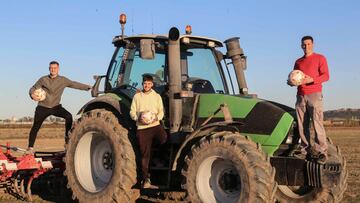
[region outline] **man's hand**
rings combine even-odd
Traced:
[[[154,118],[152,123],[156,122],[157,120],[158,122],[158,114],[156,112],[155,117],[156,118]]]
[[[140,116],[137,120],[138,122],[144,125],[147,125],[141,118]]]
[[[31,98],[35,101],[39,101],[41,99],[39,95],[35,94],[34,95],[34,91],[31,95]]]
[[[291,87],[295,86],[289,81],[291,80],[287,80],[287,85],[291,86]]]
[[[304,79],[302,81],[302,85],[308,84],[313,82],[314,81],[313,78],[307,75],[305,75]]]
[[[87,88],[87,91],[91,90],[92,88],[93,87],[89,85]]]

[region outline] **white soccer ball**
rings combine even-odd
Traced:
[[[142,123],[147,124],[147,125],[153,123],[156,118],[156,114],[150,111],[143,111],[145,112],[141,112],[140,118]]]
[[[292,71],[291,71],[288,77],[288,80],[290,84],[294,86],[298,86],[302,84],[302,80],[305,78],[305,74],[302,71],[298,70],[294,70]]]
[[[36,98],[33,99],[37,101],[41,101],[45,100],[46,96],[46,92],[41,88],[36,89],[33,93],[36,97]]]

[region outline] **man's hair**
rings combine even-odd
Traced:
[[[150,75],[147,74],[143,75],[143,82],[148,81],[154,82],[153,81],[153,77]]]
[[[49,66],[53,64],[55,64],[59,66],[59,63],[56,61],[51,61],[49,64]]]
[[[311,40],[313,43],[313,37],[311,36],[303,36],[301,40],[301,42],[304,42],[306,40]]]

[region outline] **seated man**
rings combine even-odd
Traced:
[[[191,90],[196,93],[215,93],[215,90],[213,86],[209,80],[198,78],[189,78],[188,83],[187,81],[186,88],[187,88]]]
[[[152,76],[148,75],[143,75],[143,90],[135,94],[131,104],[130,115],[133,120],[136,121],[137,129],[137,139],[139,144],[141,157],[142,177],[142,188],[149,188],[156,189],[156,186],[151,185],[149,173],[148,174],[151,151],[151,148],[153,140],[157,140],[160,144],[164,144],[167,140],[167,135],[163,127],[159,121],[163,119],[164,113],[162,100],[159,94],[158,94],[152,89],[153,85],[153,80]],[[145,119],[144,113],[149,113],[155,115],[154,119]]]

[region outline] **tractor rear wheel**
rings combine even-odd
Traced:
[[[130,188],[136,183],[136,164],[134,151],[128,137],[128,131],[119,124],[118,120],[111,112],[104,110],[93,110],[84,114],[77,122],[71,131],[69,143],[66,147],[66,155],[65,159],[66,165],[66,169],[65,173],[68,179],[68,185],[71,189],[73,193],[73,199],[77,199],[81,202],[132,202],[136,197],[136,191]]]
[[[237,133],[229,132],[221,132],[202,138],[198,143],[185,158],[185,164],[182,173],[184,180],[182,186],[187,192],[187,196],[188,200],[194,203],[204,202],[208,203],[225,202],[229,203],[238,202],[272,202],[276,186],[274,179],[275,173],[275,169],[270,165],[269,158],[261,151],[260,146]]]
[[[339,148],[334,145],[330,138],[328,138],[328,161],[337,163],[341,163],[342,169],[340,176],[340,184],[334,186],[330,188],[323,187],[319,188],[308,186],[294,186],[278,185],[277,191],[275,196],[277,201],[282,203],[293,202],[299,203],[312,202],[324,202],[335,203],[340,202],[347,187],[347,183],[346,181],[348,174],[346,163],[345,159],[341,153]]]

